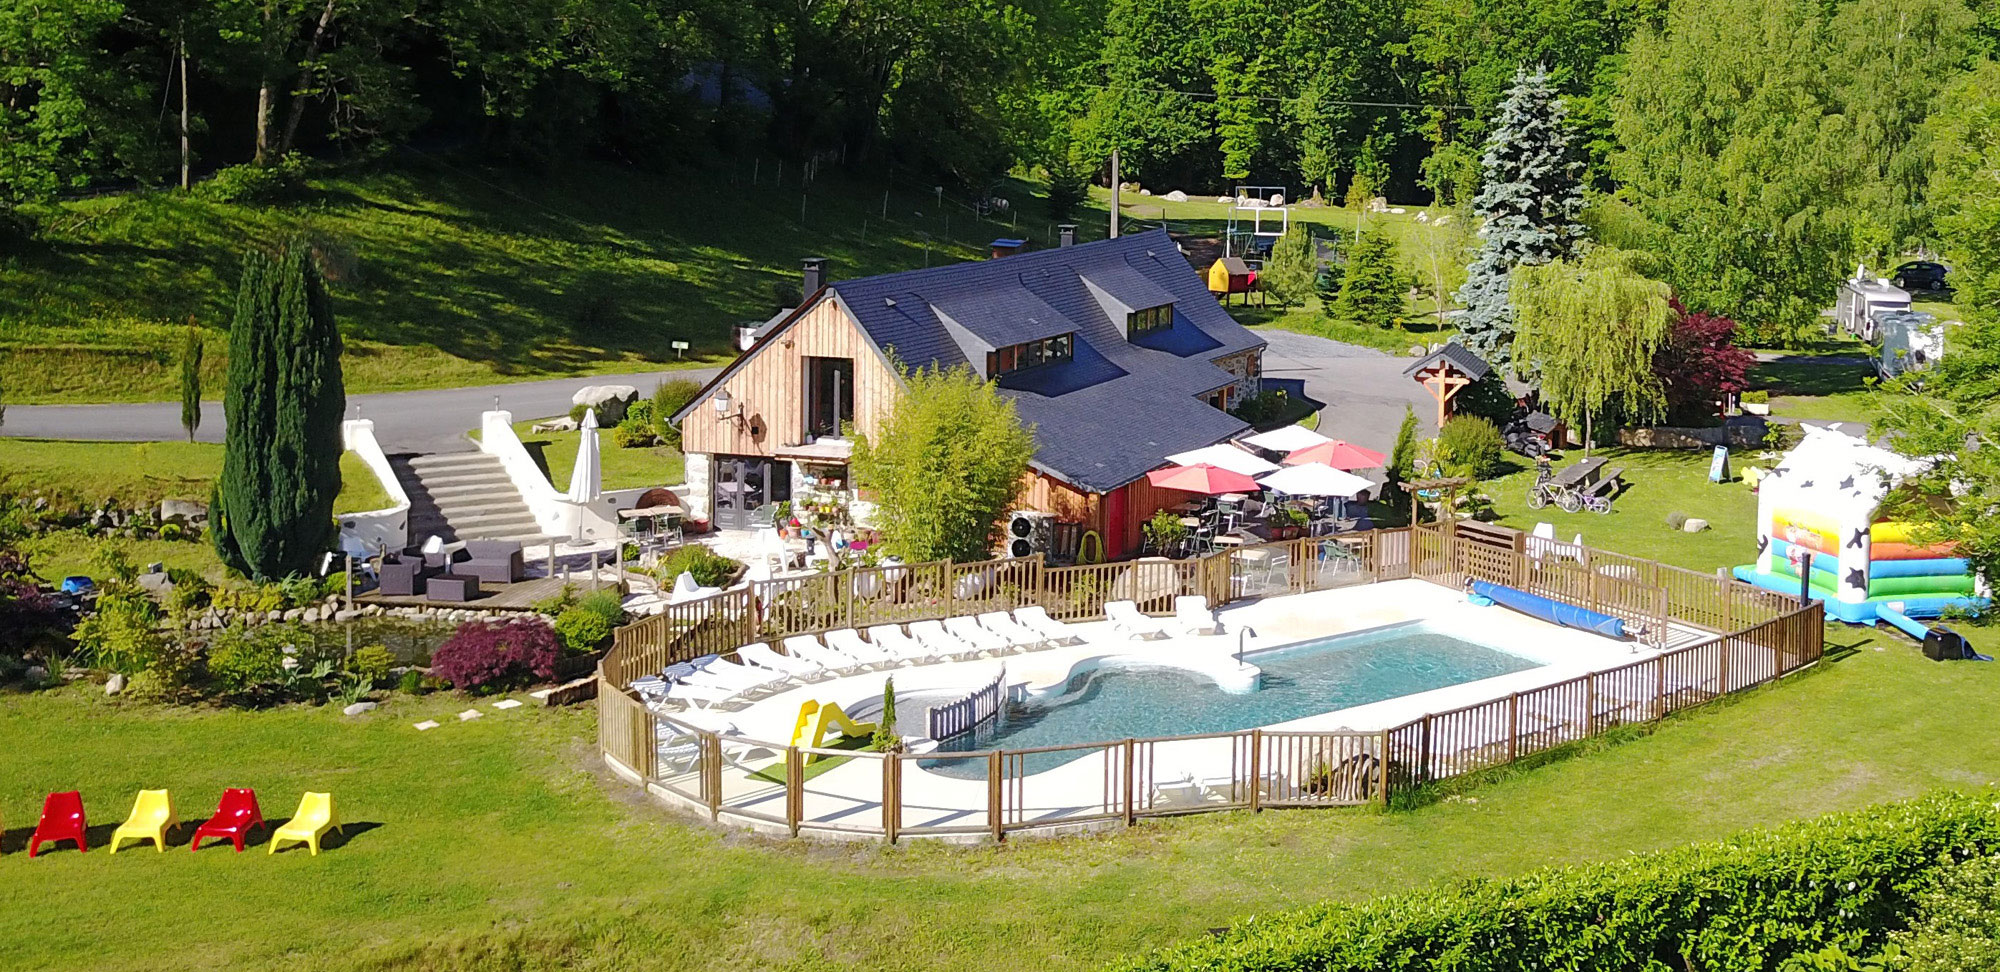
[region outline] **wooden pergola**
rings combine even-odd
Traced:
[[[1468,349],[1456,343],[1446,343],[1437,350],[1419,359],[1403,372],[1423,384],[1437,403],[1437,425],[1441,429],[1451,413],[1451,402],[1461,389],[1484,378],[1492,370],[1486,362]]]

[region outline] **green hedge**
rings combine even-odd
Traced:
[[[1991,794],[1944,793],[1607,863],[1545,870],[1509,880],[1475,881],[1353,905],[1331,903],[1246,921],[1219,937],[1188,943],[1118,967],[1127,970],[1225,972],[1521,972],[1549,970],[1580,972],[1740,972],[1823,968],[1826,954],[1870,955],[1907,922],[1914,896],[1940,867],[2000,850],[2000,816]]]

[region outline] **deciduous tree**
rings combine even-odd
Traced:
[[[1746,389],[1748,370],[1754,362],[1752,355],[1735,344],[1736,322],[1720,315],[1690,312],[1673,300],[1674,319],[1667,336],[1653,360],[1652,369],[1665,400],[1665,414],[1676,422],[1696,423],[1713,420],[1717,415],[1717,401]]]
[[[1021,425],[1014,404],[966,366],[947,369],[923,368],[905,374],[905,389],[872,437],[862,436],[854,449],[853,466],[858,485],[874,494],[886,549],[907,561],[951,560],[977,561],[990,555],[996,522],[1014,501],[1034,450],[1032,430]]]
[[[1666,338],[1672,319],[1668,287],[1635,271],[1631,254],[1601,245],[1579,260],[1520,267],[1514,272],[1511,289],[1518,330],[1513,351],[1516,368],[1533,369],[1545,406],[1559,419],[1583,427],[1586,456],[1592,443],[1594,419],[1614,402],[1636,419],[1659,416],[1666,400],[1651,365]]]

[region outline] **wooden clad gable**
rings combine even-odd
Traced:
[[[807,357],[850,358],[854,367],[854,427],[859,434],[872,435],[902,389],[901,380],[839,300],[825,293],[808,309],[758,343],[681,421],[684,452],[768,456],[805,441]],[[726,389],[733,400],[728,415],[719,415],[712,406],[713,395]]]

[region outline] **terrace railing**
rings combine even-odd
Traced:
[[[884,837],[985,834],[997,840],[1022,830],[1228,809],[1355,805],[1509,762],[1624,725],[1644,722],[1788,675],[1821,659],[1824,611],[1741,582],[1573,544],[1529,544],[1517,531],[1458,530],[1447,524],[1257,544],[1187,560],[1048,567],[1039,558],[881,567],[770,581],[684,603],[621,630],[599,667],[599,746],[606,758],[631,777],[711,813],[800,831]],[[1174,597],[1199,593],[1213,604],[1414,577],[1455,588],[1477,578],[1627,619],[1660,651],[1626,665],[1413,720],[1381,731],[1285,732],[1264,730],[1100,742],[1019,750],[882,754],[798,747],[702,730],[647,708],[629,692],[631,679],[704,654],[726,655],[748,641],[1037,605],[1063,621],[1102,618],[1106,600],[1134,600],[1149,614],[1171,614]],[[880,793],[863,804],[814,782],[819,774],[856,761],[880,779]],[[983,800],[969,795],[969,786],[907,788],[909,762],[956,765],[959,776],[984,779]],[[1060,789],[1036,768],[1063,759],[1072,764]],[[849,788],[857,770],[840,767]]]

